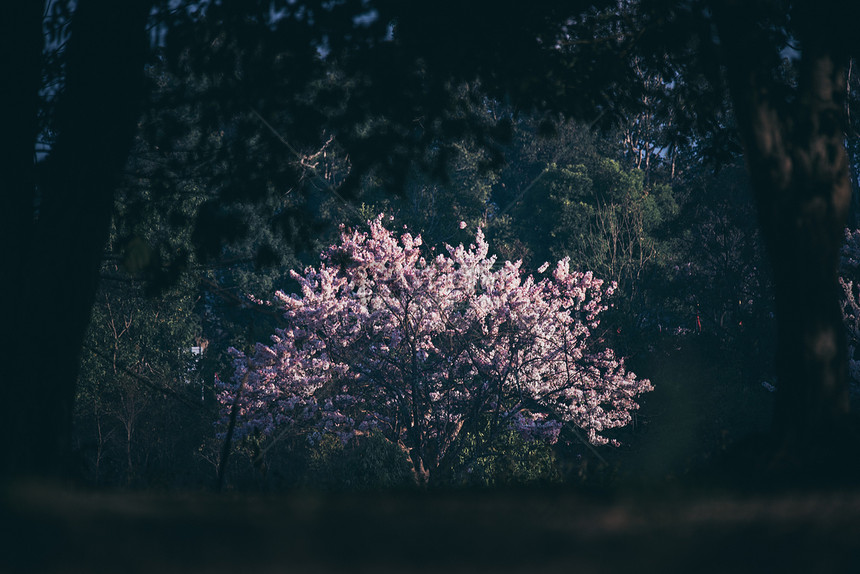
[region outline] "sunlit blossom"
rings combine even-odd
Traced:
[[[456,441],[469,418],[493,411],[499,428],[514,428],[530,439],[554,442],[563,423],[581,427],[594,445],[611,442],[604,432],[628,424],[638,395],[652,388],[648,380],[638,379],[611,350],[597,347],[590,336],[606,306],[602,301],[614,289],[588,272],[571,271],[569,260],[559,261],[552,275],[538,281],[522,272],[520,261],[497,264],[479,228],[472,245],[445,246],[445,254],[428,258],[420,237],[404,232],[397,236],[387,229],[382,215],[369,223],[369,231],[343,231],[339,242],[326,250],[319,267],[292,274],[301,286],[301,294],[278,293],[275,299],[284,309],[285,327],[276,331],[269,345],[257,345],[252,357],[232,348],[235,371],[231,382],[220,383],[224,421],[237,398],[242,405],[239,434],[255,431],[271,435],[279,424],[296,424],[335,434],[343,440],[374,429],[408,452],[417,474],[429,475]]]

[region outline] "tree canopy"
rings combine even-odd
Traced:
[[[557,438],[561,423],[569,422],[586,431],[590,443],[607,444],[606,431],[629,423],[637,395],[652,389],[648,380],[637,380],[611,350],[596,347],[592,336],[614,284],[606,286],[589,272],[570,272],[568,259],[559,261],[548,278],[522,277],[521,262],[497,265],[479,228],[471,246],[446,247],[447,255],[422,249],[422,239],[405,231],[398,239],[377,217],[367,232],[344,232],[339,243],[328,249],[319,268],[306,268],[304,275],[294,274],[301,286],[302,295],[278,293],[287,327],[277,330],[270,345],[257,344],[253,356],[234,349],[235,374],[221,395],[225,425],[238,410],[241,431],[274,435],[286,424],[309,425],[347,440],[355,434],[375,430],[408,452],[417,480],[424,484],[452,453],[461,451],[461,431],[476,428],[487,418],[491,436],[511,428],[533,437]],[[537,270],[542,274],[550,267],[547,262]]]

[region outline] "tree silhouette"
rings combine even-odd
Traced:
[[[0,470],[2,474],[51,473],[59,468],[68,453],[73,398],[82,342],[96,289],[102,249],[108,233],[115,188],[131,144],[141,99],[144,95],[143,70],[147,53],[145,29],[151,3],[140,0],[120,4],[95,0],[77,2],[65,51],[65,82],[51,128],[56,137],[37,179],[33,155],[38,126],[44,4],[37,2],[12,2],[3,7],[4,62],[11,62],[9,82],[15,99],[3,108],[13,129],[3,137],[4,192],[9,200],[3,215],[3,240],[10,254],[2,296],[4,327],[2,347],[3,389],[8,402],[0,428]],[[50,361],[44,354],[49,347]]]

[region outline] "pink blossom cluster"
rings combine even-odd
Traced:
[[[583,428],[594,445],[610,442],[603,432],[629,423],[637,395],[652,389],[648,380],[638,379],[611,350],[596,347],[592,334],[614,288],[586,272],[571,271],[567,259],[540,268],[540,280],[522,273],[520,262],[498,264],[479,228],[472,245],[446,246],[445,253],[435,255],[423,247],[421,238],[405,231],[398,236],[384,226],[382,216],[368,223],[369,231],[342,231],[340,242],[323,253],[319,267],[292,274],[301,286],[301,294],[275,294],[284,312],[287,327],[277,330],[270,345],[258,344],[250,356],[232,348],[235,371],[231,382],[223,383],[220,395],[225,420],[234,402],[239,401],[239,431],[272,434],[279,426],[295,424],[347,438],[374,429],[405,449],[418,473],[427,476],[456,444],[462,429],[480,420],[490,420],[496,429],[515,428],[531,437],[554,441],[563,422]]]
[[[845,324],[847,328],[849,347],[849,373],[853,392],[860,392],[860,361],[855,358],[856,351],[860,346],[860,288],[851,277],[856,275],[857,271],[860,267],[860,230],[852,231],[845,229],[845,242],[842,249],[841,274],[839,280],[843,291],[840,303]]]

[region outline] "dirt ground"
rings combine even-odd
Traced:
[[[860,572],[860,490],[788,492],[745,495],[715,492],[673,491],[605,494],[562,489],[344,494],[296,492],[274,496],[202,493],[85,492],[48,485],[21,484],[4,489],[0,510],[0,571],[51,573],[118,572],[135,573],[344,572]]]

